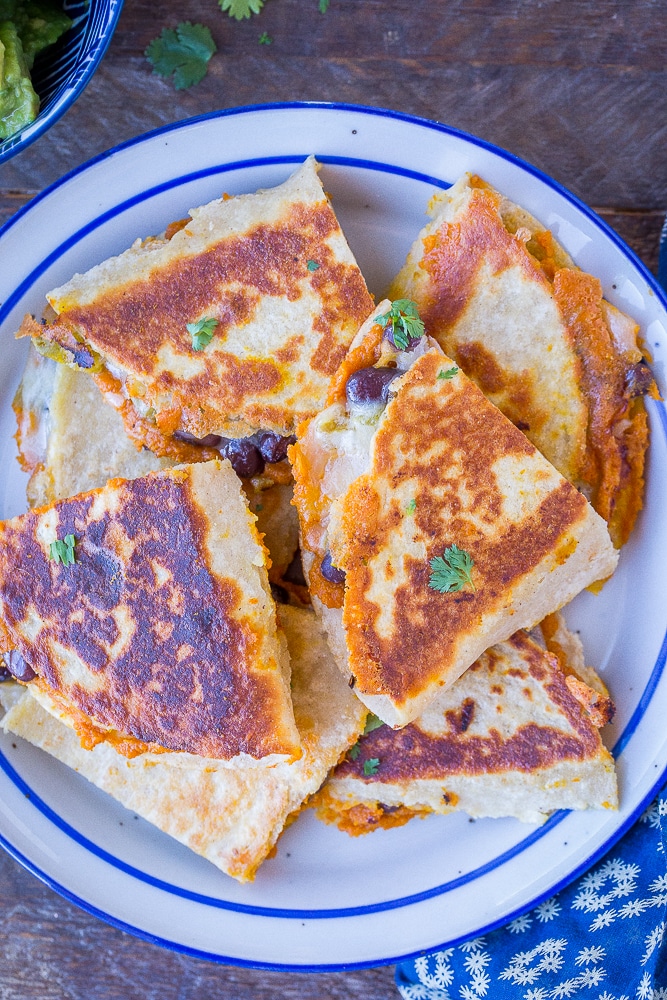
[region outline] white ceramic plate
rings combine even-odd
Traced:
[[[128,812],[73,773],[18,739],[0,740],[0,840],[13,855],[62,894],[119,927],[175,949],[214,960],[267,967],[319,970],[385,963],[487,930],[524,911],[582,871],[621,835],[648,802],[667,768],[666,586],[667,524],[661,506],[667,491],[667,420],[663,404],[650,403],[652,437],[646,506],[616,574],[600,596],[582,595],[569,609],[570,624],[581,631],[589,662],[604,675],[619,708],[608,736],[617,756],[621,791],[620,812],[560,813],[539,829],[511,820],[470,822],[465,816],[436,817],[354,840],[304,813],[281,839],[277,855],[263,865],[254,884],[241,886]],[[103,156],[63,179],[17,215],[0,235],[0,314],[3,366],[0,379],[1,517],[24,510],[24,479],[16,464],[10,401],[21,374],[25,345],[12,339],[24,311],[41,312],[45,291],[142,237],[159,231],[193,207],[221,194],[250,191],[282,181],[311,152],[323,162],[322,178],[371,289],[379,297],[422,226],[430,194],[469,170],[479,173],[551,228],[581,266],[599,276],[609,299],[640,321],[661,382],[667,339],[665,300],[652,278],[612,232],[568,193],[524,163],[473,138],[435,124],[368,108],[310,105],[244,108],[199,119],[145,136]]]

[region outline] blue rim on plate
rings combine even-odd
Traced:
[[[103,3],[94,3],[90,0],[65,0],[62,6],[73,22],[72,27],[52,46],[36,59],[31,78],[40,99],[39,113],[34,121],[0,143],[0,165],[32,143],[63,115],[84,90],[98,66],[110,42],[123,6],[123,0],[107,0]]]
[[[146,140],[199,122],[269,109],[329,109],[394,118],[461,138],[517,165],[557,191],[595,223],[643,275],[666,307],[667,301],[655,279],[612,230],[571,194],[539,171],[503,150],[458,130],[410,116],[378,109],[336,104],[317,105],[292,103],[239,108],[207,115],[161,128],[123,144],[71,172],[39,195],[0,230],[0,238],[37,202],[95,163]],[[271,908],[248,906],[195,894],[134,869],[90,842],[53,812],[24,782],[1,753],[0,765],[7,776],[23,794],[31,794],[33,805],[64,832],[112,865],[143,881],[150,879],[165,891],[187,896],[196,902],[217,908],[282,918],[327,919],[402,907],[447,891],[451,883],[439,884],[420,894],[355,908],[311,910]],[[119,928],[176,951],[210,960],[249,967],[301,971],[327,971],[365,967],[380,963],[393,963],[417,953],[403,954],[361,962],[299,965],[246,960],[200,950],[161,937],[110,915],[73,893],[39,868],[1,835],[0,843],[26,867],[54,889],[84,909]],[[477,933],[484,933],[512,919],[560,889],[593,863],[618,840],[640,814],[665,778],[660,771],[645,795],[614,833],[565,878],[517,909],[478,929]],[[125,202],[94,220],[72,236],[33,271],[0,308],[0,323],[52,260],[110,216],[127,210],[131,202]],[[664,636],[659,653],[638,706],[617,742],[615,752],[622,752],[640,719],[644,702],[650,699],[664,669],[667,652],[667,636]],[[373,170],[389,170],[439,186],[447,186],[443,180],[371,161],[321,155],[319,159],[324,163],[358,166]],[[284,156],[261,160],[237,161],[202,173],[213,173],[266,163],[294,163],[303,158],[300,153],[295,156]],[[562,820],[562,814],[557,814],[543,827],[520,842],[512,852],[516,854],[537,841]],[[658,409],[661,433],[667,438],[667,414],[661,405]],[[176,186],[197,175],[174,177],[165,187]],[[157,189],[153,188],[134,199],[132,203],[150,197]],[[464,881],[474,881],[478,873],[469,872]],[[457,944],[460,939],[448,939],[447,945]],[[503,863],[500,855],[495,864]]]

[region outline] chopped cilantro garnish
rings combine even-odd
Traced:
[[[371,776],[376,774],[378,770],[380,763],[380,758],[371,758],[364,761],[363,768],[363,774],[366,776]]]
[[[58,563],[62,563],[63,567],[73,565],[76,561],[74,551],[76,540],[74,535],[70,533],[65,536],[63,540],[55,540],[50,543],[49,550],[49,558]]]
[[[145,51],[145,55],[153,67],[153,72],[164,77],[173,76],[175,89],[186,89],[200,82],[206,74],[209,60],[217,48],[208,27],[190,22],[182,22],[174,29],[164,28],[159,36],[151,41]]]
[[[455,592],[461,591],[466,583],[475,589],[471,576],[471,572],[474,562],[470,555],[464,550],[460,549],[454,544],[446,549],[443,556],[434,557],[430,562],[432,572],[429,581],[429,587],[442,593]]]
[[[316,260],[309,259],[306,264],[308,271],[313,272],[319,269],[320,265]]]
[[[393,302],[388,312],[376,318],[375,322],[386,329],[390,325],[390,335],[396,348],[403,351],[407,349],[411,340],[419,340],[424,334],[424,325],[419,316],[417,306],[412,300],[400,299]]]
[[[251,14],[258,14],[261,10],[264,4],[264,0],[219,0],[219,5],[222,11],[226,11],[230,17],[240,20],[244,18],[250,18]]]
[[[348,751],[348,755],[354,762],[359,756],[361,748],[358,740]]]
[[[458,367],[454,366],[454,367],[444,370],[444,369],[439,372],[436,379],[443,379],[448,380],[453,378],[459,371]]]
[[[415,513],[417,506],[416,498],[412,498],[408,503],[405,508],[405,515],[412,515]]]
[[[363,733],[365,735],[379,728],[385,724],[373,713],[369,713],[367,717]]]
[[[265,31],[260,35],[258,40],[260,44],[264,45],[268,45],[272,44],[273,38]]]
[[[194,323],[188,323],[186,327],[192,338],[192,346],[195,351],[202,351],[212,340],[215,330],[219,324],[219,320],[213,317],[205,317]]]
[[[330,0],[319,0],[319,10],[322,14],[326,13],[329,7]]]

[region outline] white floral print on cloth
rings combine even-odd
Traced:
[[[667,937],[662,945],[667,917],[667,785],[631,829],[592,869],[563,890],[505,926],[476,939],[401,963],[396,970],[396,984],[403,1000],[564,1000],[585,997],[589,1000],[667,1000]]]

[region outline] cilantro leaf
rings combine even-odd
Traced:
[[[470,555],[464,550],[460,549],[454,544],[446,549],[443,556],[434,557],[429,564],[432,572],[429,581],[429,587],[442,593],[456,592],[461,591],[466,584],[470,584],[474,592],[475,588],[471,576],[471,572],[474,562]]]
[[[376,318],[375,322],[382,326],[385,330],[389,327],[389,338],[397,349],[403,351],[408,348],[411,340],[419,340],[424,334],[424,325],[419,316],[417,306],[412,300],[400,299],[393,302],[388,312]]]
[[[359,756],[361,748],[358,740],[348,751],[348,755],[354,762]]]
[[[151,41],[145,51],[145,55],[153,67],[153,72],[164,77],[173,76],[175,89],[185,89],[200,82],[206,74],[208,62],[217,49],[210,31],[205,25],[182,22],[174,29],[164,28],[159,36]]]
[[[416,512],[417,504],[416,499],[412,498],[408,503],[405,508],[405,515],[412,515]]]
[[[455,366],[444,371],[444,369],[438,372],[437,379],[440,380],[449,380],[453,378],[459,371],[458,367]]]
[[[308,271],[313,272],[319,269],[320,265],[316,260],[309,259],[306,264]]]
[[[322,14],[326,13],[329,7],[330,0],[319,0],[319,10]]]
[[[74,535],[70,533],[65,536],[62,540],[55,540],[50,543],[49,550],[49,558],[53,560],[56,564],[61,562],[63,566],[68,566],[73,565],[76,561],[74,551],[76,540]]]
[[[376,774],[378,770],[380,763],[380,758],[370,758],[365,760],[363,766],[363,774],[366,776],[371,776]]]
[[[384,725],[383,721],[373,713],[369,713],[367,717],[363,733],[365,735],[379,728]]]
[[[202,351],[212,340],[215,330],[219,324],[219,320],[213,317],[205,317],[194,323],[187,323],[186,327],[192,338],[192,346],[195,351]]]
[[[259,44],[268,45],[272,44],[273,38],[265,31],[260,35],[258,40]]]
[[[238,20],[245,18],[250,18],[251,14],[258,14],[261,10],[264,4],[264,0],[218,0],[221,10],[227,12],[229,16]]]

